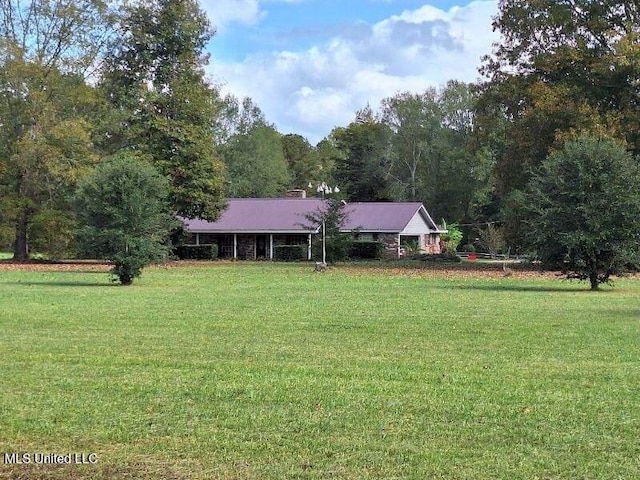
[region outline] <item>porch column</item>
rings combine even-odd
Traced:
[[[270,234],[270,251],[269,256],[270,260],[273,260],[274,249],[273,234]]]
[[[199,235],[201,234],[197,233],[195,235],[196,245],[197,245],[201,244],[199,242],[199,237],[200,239]]]
[[[312,235],[313,234],[309,233],[308,238],[308,260],[311,260],[312,258]]]
[[[236,259],[237,259],[237,234],[234,234],[233,252],[233,258]]]
[[[397,258],[400,258],[401,256],[401,238],[400,234],[398,234],[397,239]]]

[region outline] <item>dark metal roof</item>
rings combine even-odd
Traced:
[[[306,216],[321,211],[323,205],[323,200],[316,198],[248,198],[246,199],[228,199],[227,207],[216,222],[209,222],[197,219],[182,219],[186,230],[193,233],[267,233],[271,232],[294,233],[310,233],[318,230]],[[420,202],[356,202],[347,204],[343,207],[346,215],[341,231],[359,230],[365,232],[385,232],[390,233],[403,231],[416,214],[420,214],[427,225],[433,232],[440,231]]]
[[[216,222],[212,222],[196,219],[182,219],[185,225],[185,229],[190,232],[197,233],[207,232],[216,233],[266,232],[309,233],[317,230],[305,216],[319,210],[323,204],[322,199],[310,198],[305,199],[297,198],[244,198],[242,199],[228,199],[227,207]]]
[[[344,211],[346,215],[341,230],[349,231],[358,229],[362,231],[385,232],[401,232],[407,225],[414,216],[421,208],[422,204],[418,202],[357,202],[345,204]]]

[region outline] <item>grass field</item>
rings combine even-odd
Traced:
[[[640,476],[640,280],[620,279],[615,287],[591,293],[586,285],[532,275],[526,278],[478,277],[462,273],[340,267],[315,275],[310,265],[215,263],[211,265],[149,268],[132,287],[111,286],[105,272],[4,269],[0,276],[0,478],[17,479],[319,479],[330,478],[353,479],[628,479]],[[83,454],[95,464],[35,464],[35,453]],[[30,464],[9,464],[11,453],[30,453]]]

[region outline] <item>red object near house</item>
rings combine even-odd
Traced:
[[[472,261],[476,261],[477,259],[477,255],[474,253],[470,253],[468,256],[468,260]]]

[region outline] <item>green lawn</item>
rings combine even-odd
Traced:
[[[214,263],[209,267],[149,268],[131,288],[110,285],[106,273],[0,271],[0,478],[107,479],[117,478],[182,479],[430,479],[636,479],[640,470],[640,281],[628,279],[594,293],[587,285],[537,277],[525,279],[426,275],[414,270],[392,274],[379,269],[334,268],[323,274],[313,274],[311,265]],[[8,465],[6,453],[96,453],[95,465]]]

